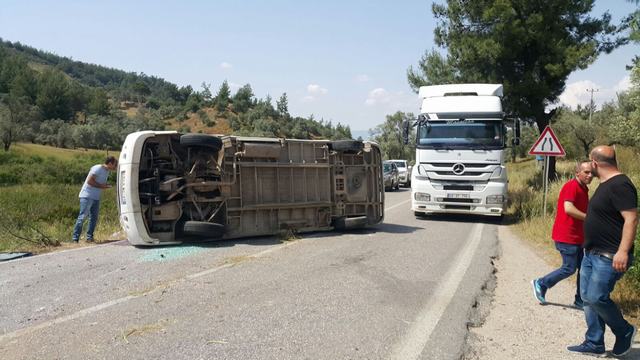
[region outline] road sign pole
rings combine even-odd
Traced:
[[[543,196],[543,218],[546,218],[546,203],[548,188],[549,163],[549,156],[545,156],[544,172],[543,177],[544,175],[543,184],[544,189]]]
[[[548,188],[549,168],[549,156],[565,156],[565,151],[552,129],[548,125],[541,133],[540,137],[538,139],[533,145],[529,151],[528,155],[539,155],[544,156],[543,187],[544,187],[543,200],[543,217],[546,217],[546,204]]]

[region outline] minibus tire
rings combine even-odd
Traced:
[[[216,239],[221,238],[224,234],[225,227],[221,224],[217,223],[206,222],[198,221],[185,221],[183,229],[183,233],[188,236],[194,236],[203,238],[207,238]]]
[[[218,137],[205,134],[185,134],[180,137],[180,144],[184,146],[191,147],[193,146],[198,147],[205,147],[217,152],[222,148],[222,140]]]
[[[330,149],[337,151],[352,151],[357,152],[363,150],[364,146],[363,141],[351,140],[336,140],[338,141],[333,141],[329,143]]]
[[[334,220],[334,227],[339,230],[357,229],[363,228],[368,224],[368,220],[366,216],[361,216],[357,217],[341,217]]]

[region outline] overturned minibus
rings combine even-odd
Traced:
[[[119,160],[117,179],[117,192],[121,224],[130,243],[137,246],[149,246],[277,234],[283,231],[304,232],[356,228],[381,223],[384,213],[384,192],[381,151],[376,143],[366,141],[346,140],[335,141],[237,137],[200,134],[182,134],[172,131],[140,131],[128,135],[123,145]]]

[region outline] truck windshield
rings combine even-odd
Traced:
[[[392,165],[389,163],[384,163],[383,166],[383,172],[386,173],[387,173],[391,172],[392,168]]]
[[[434,121],[424,122],[418,127],[417,141],[418,146],[431,147],[497,148],[502,148],[504,141],[503,139],[504,135],[502,122],[498,120],[448,120],[444,121]]]

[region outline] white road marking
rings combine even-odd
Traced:
[[[391,354],[390,359],[405,360],[414,360],[419,358],[437,324],[454,296],[471,262],[481,240],[484,224],[476,224],[466,242],[465,248],[459,254],[455,261],[435,290],[433,295],[420,312],[405,335],[393,348]]]
[[[156,288],[143,294],[135,295],[130,295],[90,307],[76,312],[72,314],[43,322],[37,325],[23,328],[0,335],[0,342],[7,341],[17,338],[25,334],[40,330],[58,324],[73,320],[105,309],[146,295],[164,287],[156,287]],[[228,263],[196,273],[187,275],[172,282],[175,283],[187,280],[195,279],[235,265],[234,263]],[[299,242],[292,241],[246,256],[252,258],[258,258],[273,252],[278,251]],[[410,201],[410,199],[384,209],[388,211]],[[72,249],[71,251],[81,249]],[[105,246],[110,244],[105,244]]]
[[[407,203],[411,201],[411,199],[410,199],[403,201],[395,205],[385,208],[385,212],[387,212],[391,210]]]

